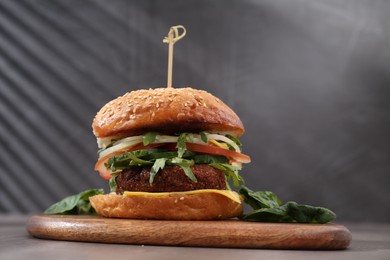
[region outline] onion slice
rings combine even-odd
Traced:
[[[118,144],[113,145],[113,146],[106,149],[101,152],[100,151],[99,158],[102,158],[106,156],[107,155],[119,150],[123,150],[124,149],[129,148],[136,145],[140,143],[142,143],[142,138],[141,140],[137,140],[125,142],[122,142]]]
[[[99,154],[99,158],[102,158],[108,155],[117,151],[126,149],[141,143],[143,142],[143,136],[131,136],[133,137],[128,137],[115,141],[111,147],[105,149]],[[241,153],[241,149],[235,142],[228,138],[222,135],[216,134],[206,134],[208,140],[212,140],[221,141],[226,143],[230,145],[237,153]],[[153,143],[177,143],[179,136],[157,135]],[[193,137],[191,141],[186,143],[194,143],[198,144],[207,145],[201,138],[200,135],[194,134],[193,133]],[[98,140],[98,144],[102,143],[104,147],[108,146],[108,138],[102,138]]]
[[[239,147],[235,142],[228,138],[222,135],[216,134],[206,134],[209,140],[210,139],[222,141],[228,144],[233,147],[236,152],[241,153],[241,149]]]

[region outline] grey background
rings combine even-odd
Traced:
[[[109,186],[93,171],[97,148],[90,126],[94,115],[108,101],[133,89],[161,87],[166,85],[167,45],[161,42],[171,25],[184,24],[189,34],[175,46],[173,87],[190,86],[206,90],[219,97],[236,111],[246,127],[246,134],[241,138],[245,151],[254,161],[242,171],[248,187],[258,190],[273,190],[284,201],[293,200],[303,203],[328,207],[337,213],[339,221],[390,221],[390,101],[390,1],[336,0],[332,1],[310,0],[178,1],[28,0],[0,0],[0,212],[38,212],[65,196],[90,188]]]

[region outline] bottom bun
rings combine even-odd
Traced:
[[[168,193],[162,196],[150,196],[146,195],[128,196],[114,194],[98,195],[90,197],[91,204],[97,213],[105,217],[141,219],[187,220],[202,220],[227,219],[241,216],[243,212],[242,204],[235,201],[223,195],[215,193],[182,194],[178,193]]]

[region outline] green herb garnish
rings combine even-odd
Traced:
[[[234,143],[240,147],[242,146],[242,145],[238,138],[235,137],[229,134],[228,134],[225,136],[234,142]]]
[[[218,169],[223,171],[225,174],[226,180],[226,184],[229,190],[230,189],[231,189],[229,184],[230,180],[232,180],[235,187],[239,187],[240,185],[240,183],[244,183],[244,179],[239,175],[238,171],[241,170],[241,167],[237,167],[226,163],[211,163],[210,166],[211,166]]]
[[[181,158],[187,149],[186,148],[186,142],[189,141],[191,142],[193,139],[193,135],[189,133],[182,133],[178,138],[177,144],[176,147],[178,150],[178,157]]]
[[[149,183],[152,184],[154,180],[155,175],[156,175],[159,170],[164,168],[165,164],[168,159],[166,158],[158,158],[154,163],[150,171],[150,174]]]
[[[132,152],[125,152],[125,153],[115,156],[111,157],[108,161],[105,166],[112,171],[115,172],[119,170],[127,169],[132,166],[152,165],[153,163],[149,161],[145,160],[142,159],[138,157]]]
[[[138,150],[130,152],[126,152],[122,154],[111,157],[105,165],[109,169],[114,172],[127,169],[136,166],[151,166],[150,179],[149,178],[150,183],[153,183],[156,174],[167,165],[176,165],[181,167],[188,178],[195,182],[197,181],[190,167],[195,164],[207,164],[221,170],[225,173],[227,186],[230,190],[229,182],[232,181],[234,186],[238,187],[240,183],[243,183],[243,179],[237,172],[242,168],[233,166],[228,163],[228,159],[224,156],[199,154],[187,150],[186,145],[187,142],[193,142],[194,138],[193,134],[189,133],[183,133],[178,136],[177,144],[176,145],[177,151],[171,151],[159,148],[146,149],[142,150]],[[147,132],[143,137],[143,144],[147,145],[155,141],[159,133],[155,132]],[[200,132],[199,134],[203,142],[208,142],[207,136],[205,132]],[[233,139],[235,143],[240,144],[234,137],[228,137]]]
[[[109,184],[110,192],[116,192],[117,188],[118,190],[118,186],[116,180],[116,179],[119,174],[120,173],[114,173],[110,175],[112,176],[109,180]]]
[[[172,164],[180,166],[182,168],[186,175],[191,181],[196,182],[197,182],[197,180],[190,167],[190,166],[194,165],[194,161],[176,157],[168,161],[169,164]]]
[[[157,132],[149,132],[143,135],[143,145],[146,146],[152,143],[156,140],[156,137],[160,134]]]
[[[199,133],[200,136],[202,141],[205,143],[206,143],[208,142],[208,138],[205,132],[204,133],[203,131]]]
[[[228,159],[224,156],[213,155],[199,154],[197,155],[195,155],[191,158],[193,159],[195,164],[204,164],[221,163],[228,163]]]

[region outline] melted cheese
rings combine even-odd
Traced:
[[[228,147],[226,143],[219,143],[218,141],[214,140],[209,140],[209,143],[211,143],[220,148],[228,150]]]
[[[173,194],[182,195],[202,194],[209,193],[214,193],[222,195],[240,204],[241,204],[241,200],[239,194],[233,191],[227,190],[207,189],[203,189],[199,190],[188,191],[178,192],[135,192],[125,191],[123,195],[124,196],[148,196],[153,197],[164,196],[168,196]]]

